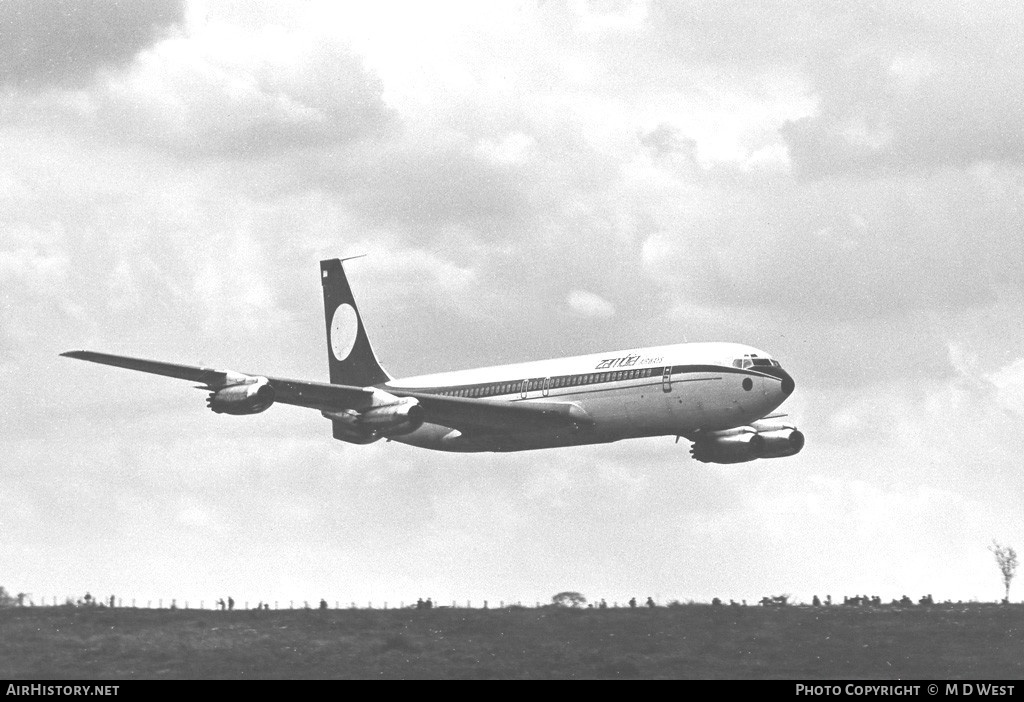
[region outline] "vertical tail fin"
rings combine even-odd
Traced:
[[[392,379],[378,362],[368,340],[340,259],[321,260],[321,280],[323,288],[330,374],[330,383],[363,386],[375,385]]]

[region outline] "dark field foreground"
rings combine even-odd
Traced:
[[[941,606],[900,609],[784,607],[776,608],[691,605],[676,608],[587,610],[542,609],[482,610],[441,609],[427,610],[234,611],[32,608],[0,610],[0,678],[71,678],[90,679],[173,678],[776,678],[804,680],[818,678],[993,679],[1024,678],[1024,607],[989,605]]]

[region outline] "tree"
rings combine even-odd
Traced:
[[[558,593],[552,597],[552,602],[555,606],[566,607],[579,607],[587,602],[586,598],[578,592],[567,591]]]
[[[1009,591],[1011,582],[1015,574],[1018,563],[1016,552],[1012,547],[1000,545],[998,541],[993,540],[993,545],[988,548],[994,555],[1002,575],[1005,588],[1005,596],[1003,602],[1009,603]]]

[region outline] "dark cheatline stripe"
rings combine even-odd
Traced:
[[[506,392],[493,391],[469,399],[478,399],[482,397],[511,396],[520,396],[523,381],[543,381],[545,377],[551,380],[548,390],[553,393],[573,389],[577,390],[595,385],[613,383],[627,383],[634,387],[640,381],[652,381],[645,384],[654,385],[661,385],[664,365],[639,369],[649,371],[650,375],[632,378],[611,379],[607,378],[585,383],[564,384],[556,388],[556,382],[568,378],[592,376],[614,376],[620,370],[553,376],[538,376],[467,385],[424,387],[411,388],[395,386],[378,386],[385,390],[389,389],[398,392],[415,392],[427,394],[439,394],[505,385],[511,385],[512,389]],[[726,373],[760,377],[768,377],[793,384],[787,373],[778,367],[739,368],[732,366],[727,366],[707,364],[673,365],[670,370],[673,376],[691,373]],[[542,392],[541,386],[529,390],[530,394]],[[689,381],[673,378],[672,383]]]

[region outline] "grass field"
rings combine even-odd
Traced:
[[[974,605],[906,608],[798,607],[770,608],[695,605],[654,609],[362,610],[213,611],[70,608],[11,608],[0,611],[0,679],[309,678],[633,678],[820,679],[824,678],[995,679],[1024,677],[1024,606]]]

